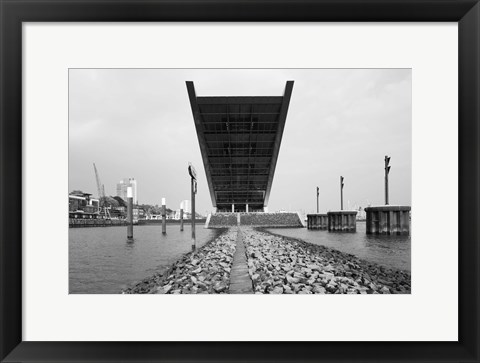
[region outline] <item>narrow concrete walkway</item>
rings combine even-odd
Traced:
[[[229,294],[254,294],[252,282],[249,275],[248,270],[245,248],[243,241],[241,228],[238,228],[237,238],[236,243],[236,249],[233,258],[232,268],[230,276],[230,281]]]

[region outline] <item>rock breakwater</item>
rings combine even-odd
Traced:
[[[249,229],[243,229],[244,242],[247,249],[247,261],[250,276],[253,282],[255,293],[266,294],[409,294],[411,290],[411,278],[408,272],[387,268],[361,260],[352,255],[322,246],[313,245],[300,240],[277,236],[266,232]]]
[[[174,263],[165,273],[155,275],[146,279],[134,286],[122,292],[126,294],[148,293],[159,294],[218,294],[227,293],[230,281],[230,274],[236,242],[237,234],[237,228],[232,228],[205,245],[197,251],[186,254],[183,258]]]

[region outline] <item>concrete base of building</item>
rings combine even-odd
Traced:
[[[369,234],[396,235],[410,235],[410,216],[411,206],[399,206],[385,205],[383,206],[365,207],[366,217],[366,233]]]
[[[307,228],[310,229],[315,229],[326,230],[328,227],[328,218],[327,214],[308,214],[307,217]]]
[[[328,232],[356,232],[356,219],[357,211],[348,211],[343,210],[339,211],[330,211],[327,213],[328,219]]]

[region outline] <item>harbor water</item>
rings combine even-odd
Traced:
[[[191,230],[189,225],[185,225],[184,231],[180,232],[179,225],[168,225],[166,236],[162,234],[161,225],[146,225],[134,227],[134,242],[128,242],[126,236],[126,227],[69,228],[69,294],[118,294],[124,289],[156,273],[161,273],[191,249]],[[365,222],[357,222],[357,233],[332,233],[322,230],[309,230],[305,228],[278,228],[266,229],[271,233],[300,239],[313,244],[321,245],[354,255],[364,260],[382,265],[386,267],[410,271],[411,267],[411,236],[387,236],[365,235]],[[196,227],[197,247],[201,247],[216,236],[222,230],[206,229],[202,227]]]
[[[313,244],[321,245],[354,255],[361,259],[391,268],[411,271],[411,240],[410,236],[385,235],[366,235],[366,222],[357,222],[357,231],[353,233],[329,232],[325,230],[311,230],[304,228],[280,228],[266,229],[270,232],[276,234],[300,239]]]
[[[69,294],[117,294],[127,287],[158,272],[162,272],[177,260],[184,254],[191,251],[191,230],[190,225],[185,225],[182,233],[179,225],[168,225],[167,234],[162,236],[162,225],[134,226],[134,242],[127,242],[126,227],[69,228]],[[197,248],[202,246],[217,235],[220,231],[216,230],[203,229],[203,225],[196,228],[196,234]]]

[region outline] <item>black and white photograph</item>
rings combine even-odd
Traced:
[[[480,0],[378,1],[205,1],[123,0],[25,1],[1,0],[0,153],[0,363],[34,362],[305,362],[479,361],[479,309],[480,107]]]
[[[71,68],[68,72],[68,116],[69,132],[68,179],[68,268],[69,294],[411,294],[411,283],[412,193],[412,72],[410,68],[233,69]]]

